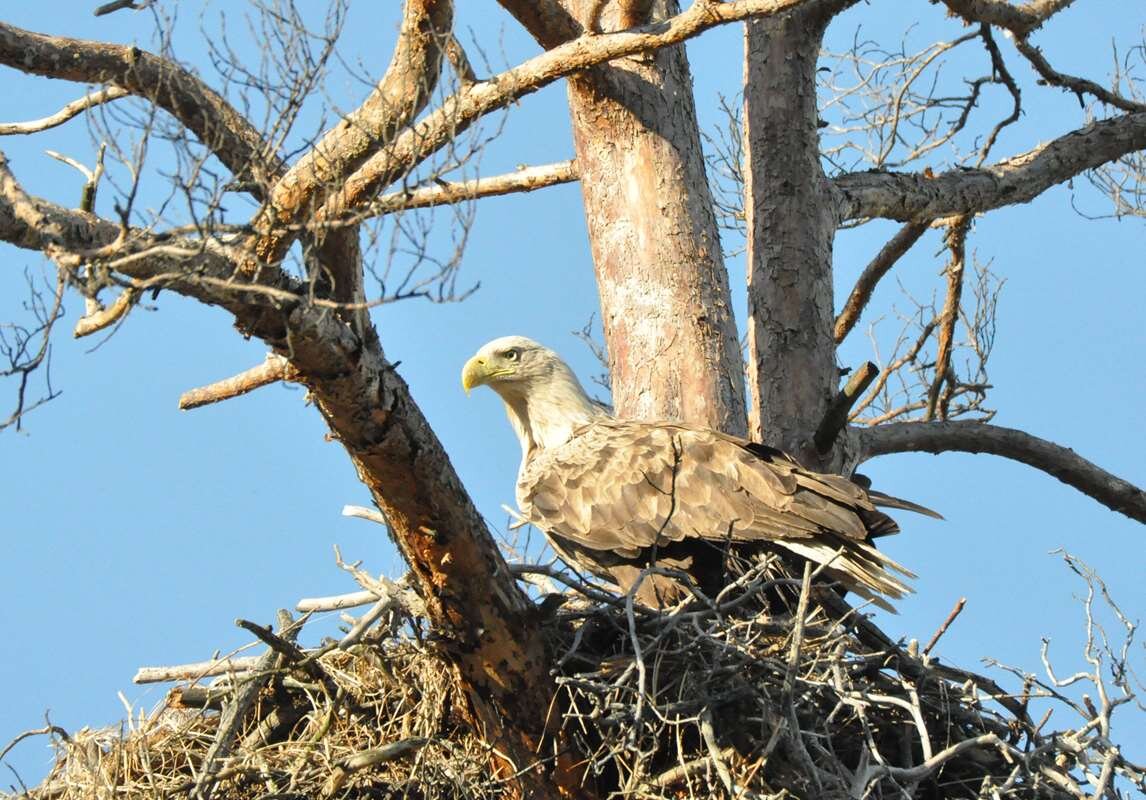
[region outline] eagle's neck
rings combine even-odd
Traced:
[[[576,429],[596,419],[606,418],[608,414],[599,406],[593,403],[570,370],[561,363],[557,368],[540,379],[519,385],[508,385],[498,390],[506,405],[507,415],[522,447],[523,463],[537,450],[557,447],[568,441]]]

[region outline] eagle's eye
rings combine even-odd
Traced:
[[[520,349],[516,348],[511,348],[503,352],[503,356],[507,361],[516,362],[520,359],[521,353]]]

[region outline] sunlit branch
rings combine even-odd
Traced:
[[[579,180],[574,160],[551,164],[531,167],[523,167],[512,173],[466,181],[452,182],[440,181],[436,185],[420,187],[407,192],[395,192],[384,195],[371,203],[366,213],[370,215],[394,213],[398,211],[457,203],[487,197],[526,192]]]
[[[382,149],[425,108],[438,81],[445,48],[449,40],[453,17],[453,3],[449,0],[406,0],[402,24],[389,66],[370,94],[359,107],[341,119],[276,183],[271,193],[271,213],[276,223],[296,222],[371,154]],[[280,260],[293,238],[280,230],[274,230],[255,247],[264,261]],[[268,220],[256,227],[267,228],[272,221]]]
[[[941,0],[945,5],[955,14],[970,22],[982,22],[1006,29],[1018,37],[1024,37],[1042,25],[1052,16],[1072,4],[1075,0],[1031,0],[1017,5],[1007,0]]]
[[[131,309],[138,300],[138,291],[130,287],[124,289],[108,307],[98,307],[87,313],[78,320],[73,330],[73,337],[78,338],[85,337],[105,329],[119,322]]]
[[[35,133],[59,126],[79,115],[88,109],[100,104],[109,102],[129,94],[127,90],[117,87],[109,87],[91,93],[66,105],[54,114],[40,119],[19,123],[0,123],[0,135],[22,135]]]
[[[275,354],[268,354],[264,362],[232,377],[184,392],[179,399],[179,409],[188,410],[244,395],[264,386],[290,379],[291,373],[288,360]]]
[[[926,419],[933,419],[937,415],[946,418],[951,393],[946,394],[944,403],[940,404],[940,394],[943,386],[954,387],[955,382],[951,373],[951,358],[954,347],[955,326],[959,316],[966,260],[965,256],[966,240],[971,221],[969,217],[964,216],[955,220],[949,227],[945,242],[951,255],[945,271],[947,288],[943,309],[939,317],[936,360],[934,376],[928,389]]]
[[[713,27],[754,17],[773,15],[804,4],[808,0],[736,0],[720,3],[698,0],[686,10],[661,22],[623,32],[585,36],[555,47],[489,79],[463,87],[420,122],[397,136],[391,146],[376,153],[349,177],[341,191],[334,195],[322,210],[320,220],[336,220],[344,213],[368,202],[376,192],[385,187],[433,154],[484,115],[562,78],[598,64],[680,43]]]

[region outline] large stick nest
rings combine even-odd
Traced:
[[[809,582],[776,579],[763,564],[720,593],[660,614],[594,591],[551,596],[543,605],[565,741],[578,749],[587,795],[623,798],[740,797],[1114,797],[1132,787],[1146,791],[1143,769],[1128,761],[1110,737],[1111,714],[1122,705],[1135,705],[1127,660],[1135,627],[1118,612],[1126,633],[1121,648],[1092,635],[1084,655],[1095,671],[1072,676],[1073,682],[1093,681],[1098,701],[1068,698],[1051,670],[1046,680],[1016,672],[1020,690],[1010,694],[988,678],[940,664],[915,646],[894,644],[859,613],[839,614],[845,607]],[[141,714],[121,728],[65,734],[54,728],[57,762],[41,785],[25,792],[30,798],[195,797],[260,798],[504,797],[512,794],[511,777],[494,778],[494,755],[464,722],[463,701],[450,681],[453,673],[420,622],[393,606],[357,643],[303,650],[292,644],[298,625],[282,636],[260,633],[272,646],[254,669],[177,686],[151,714]],[[1055,728],[1032,718],[1050,701],[1066,708],[1076,723]],[[1087,573],[1092,593],[1086,603],[1088,630],[1093,631],[1092,603],[1099,581]],[[794,611],[777,613],[778,593],[786,591]]]

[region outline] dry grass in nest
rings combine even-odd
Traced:
[[[1021,690],[1010,695],[988,678],[940,664],[916,646],[900,647],[855,612],[840,620],[842,603],[809,583],[775,578],[763,567],[754,569],[720,594],[660,614],[595,592],[568,595],[547,620],[564,729],[582,756],[587,794],[622,798],[749,797],[980,797],[984,798],[1113,797],[1131,787],[1146,791],[1143,769],[1127,760],[1110,736],[1113,711],[1135,705],[1129,663],[1134,627],[1109,600],[1099,579],[1068,556],[1068,564],[1086,578],[1091,591],[1085,606],[1090,635],[1084,656],[1094,670],[1070,677],[1073,683],[1089,681],[1096,700],[1075,701],[1062,693],[1067,681],[1019,674]],[[511,794],[490,773],[491,752],[462,721],[448,665],[413,625],[395,625],[393,617],[347,649],[298,650],[294,661],[273,650],[256,670],[178,687],[151,714],[134,719],[126,729],[55,736],[59,758],[48,779],[25,795],[37,799],[167,797],[286,798],[365,797],[495,798]],[[1121,645],[1094,634],[1092,610],[1096,597],[1105,598],[1125,630]],[[1076,721],[1054,729],[1031,718],[1032,708],[1050,701]],[[770,614],[777,588],[785,585],[800,602],[793,615]]]

